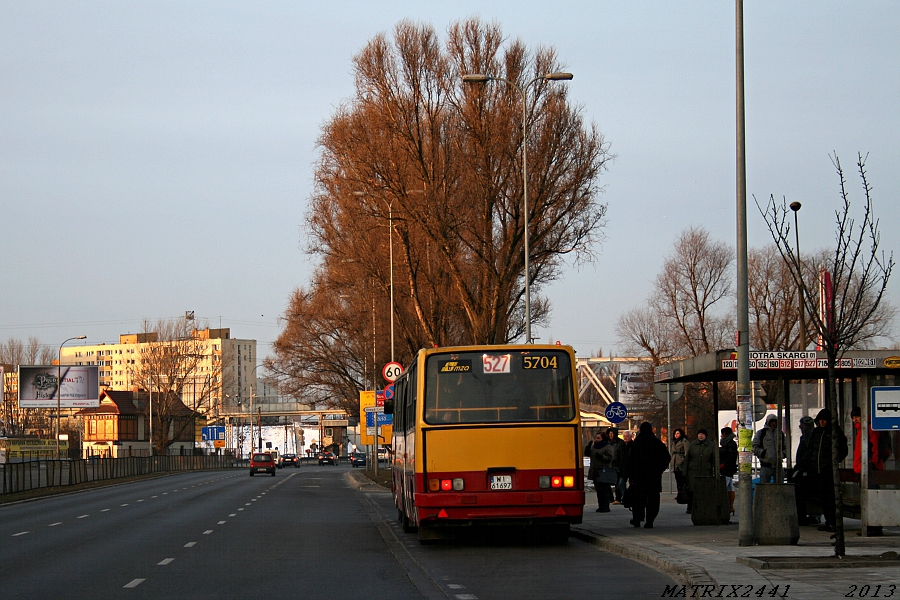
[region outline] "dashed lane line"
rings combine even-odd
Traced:
[[[91,515],[87,514],[85,514],[77,517],[79,519],[87,518]]]
[[[145,581],[145,579],[143,578],[136,578],[131,581],[122,587],[125,588],[134,588],[136,587]]]
[[[226,523],[226,521],[222,520],[224,521],[218,521],[217,525],[221,525]]]
[[[28,534],[29,533],[31,532],[27,531],[23,531],[11,535],[11,537],[16,537]]]
[[[164,566],[169,564],[175,560],[175,558],[167,558],[157,563],[160,566]]]
[[[198,543],[193,541],[192,542],[188,542],[184,547],[186,548],[190,548],[196,545]]]
[[[208,535],[214,532],[210,529],[203,532],[203,535]]]
[[[48,527],[52,527],[57,526],[62,524],[62,522],[56,522],[48,525]]]

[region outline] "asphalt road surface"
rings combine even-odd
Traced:
[[[435,545],[420,545],[415,535],[400,531],[388,491],[358,491],[346,479],[347,466],[307,466],[279,470],[276,476],[249,476],[246,470],[216,471],[186,473],[0,507],[0,596],[5,598],[254,599],[288,598],[313,599],[458,599],[659,597],[671,577],[571,538],[566,545],[543,545],[513,531],[488,530]]]

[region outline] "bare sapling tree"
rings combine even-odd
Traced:
[[[864,192],[861,219],[851,215],[851,202],[844,171],[836,153],[831,158],[839,179],[842,205],[835,213],[836,220],[835,247],[821,267],[819,279],[812,279],[792,248],[790,212],[785,198],[778,203],[772,195],[766,205],[757,204],[777,248],[789,269],[794,283],[803,293],[805,312],[812,328],[819,336],[820,344],[827,356],[828,370],[825,404],[831,411],[832,468],[836,514],[835,554],[842,557],[846,554],[842,514],[842,496],[839,473],[838,434],[841,418],[836,389],[836,365],[844,352],[889,331],[893,312],[884,298],[894,264],[892,252],[886,255],[880,244],[879,220],[874,217],[872,192],[865,166],[865,157],[859,153],[856,166]]]

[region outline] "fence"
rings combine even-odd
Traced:
[[[76,485],[81,483],[112,480],[128,477],[160,473],[196,470],[223,469],[240,466],[231,456],[190,456],[172,455],[168,456],[114,458],[99,458],[68,460],[37,460],[0,464],[0,475],[2,475],[2,495],[12,494],[36,489]]]

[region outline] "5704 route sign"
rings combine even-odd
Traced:
[[[382,372],[384,379],[389,382],[394,382],[403,374],[404,370],[402,365],[397,362],[390,362],[384,365]]]

